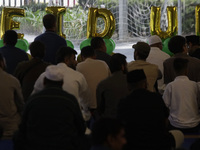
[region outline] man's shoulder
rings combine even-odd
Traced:
[[[165,60],[164,63],[165,64],[173,63],[174,59],[179,58],[187,59],[189,62],[189,64],[194,64],[199,65],[194,67],[200,67],[200,59],[193,57],[192,57],[188,55],[182,55],[178,56],[180,55],[175,56],[177,55],[173,56]]]
[[[105,79],[101,81],[100,82],[98,85],[100,87],[106,87],[104,88],[112,86],[111,84],[113,84],[113,78],[114,77],[110,76]]]
[[[167,59],[163,62],[164,64],[171,63],[174,61],[175,57],[173,56]]]
[[[170,58],[170,55],[163,51],[159,49],[155,51],[153,50],[151,50],[149,54],[152,58],[152,56],[156,57],[160,58],[158,57]]]
[[[26,60],[23,61],[18,63],[17,66],[18,70],[20,68],[21,69],[22,68],[23,69],[30,66],[32,63],[30,61]]]
[[[111,58],[111,55],[108,54],[104,52],[97,50],[95,51],[97,59],[98,57],[102,57],[103,56],[107,58]]]
[[[52,97],[52,95],[58,96],[62,97],[63,95],[67,97],[69,96],[70,98],[74,98],[74,96],[65,91],[61,88],[57,87],[49,87],[45,88],[39,92],[32,95],[32,97],[37,97],[44,96],[44,95],[48,97]]]
[[[142,100],[141,103],[145,102],[149,103],[153,103],[157,101],[157,100],[161,100],[162,99],[161,95],[160,95],[157,93],[149,91],[145,89],[138,89],[133,91],[124,99],[127,99],[127,103],[129,100],[131,103],[132,99],[138,100]],[[150,101],[148,101],[152,99],[154,99],[154,102]]]
[[[9,50],[11,50],[15,49],[13,50],[18,51],[22,50],[14,46],[4,46],[0,48],[0,52],[13,52]]]
[[[12,83],[17,84],[19,84],[19,82],[17,78],[10,74],[6,72],[1,70],[0,72],[1,76],[1,79],[5,81],[5,80],[9,81],[9,84],[12,85]]]
[[[132,61],[129,63],[128,64],[128,68],[131,68],[134,67],[132,68],[136,67],[136,70],[138,66],[139,68],[137,69],[141,68],[145,68],[146,67],[154,69],[158,69],[158,66],[154,64],[150,63],[146,61],[142,61],[141,60],[137,61]]]
[[[52,37],[56,39],[56,40],[59,39],[63,41],[64,41],[66,40],[62,37],[53,32],[46,32],[44,33],[43,33],[37,36],[34,40],[34,41],[38,41],[39,39],[39,41],[44,39],[45,38]]]
[[[40,99],[42,97],[45,99],[54,99],[62,101],[65,100],[63,101],[67,100],[77,104],[77,101],[75,97],[71,94],[65,91],[61,88],[55,87],[49,87],[47,88],[46,88],[39,92],[32,95],[29,99],[29,101],[36,100],[36,99]]]
[[[195,57],[188,56],[188,60],[194,63],[200,64],[200,59],[199,59]]]
[[[4,54],[4,53],[9,54],[10,53],[14,54],[18,56],[23,56],[24,58],[24,55],[27,59],[28,61],[28,56],[26,52],[23,50],[14,46],[5,46],[1,48],[0,47],[0,52]]]
[[[67,80],[67,76],[69,75],[73,77],[73,79],[79,81],[83,79],[84,78],[85,79],[83,74],[81,73],[80,72],[68,67],[69,68],[65,69],[64,74]]]

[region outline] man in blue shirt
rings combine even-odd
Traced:
[[[45,55],[43,60],[49,63],[56,64],[55,59],[56,53],[59,48],[65,46],[67,46],[67,44],[66,40],[62,37],[58,35],[57,36],[56,29],[56,17],[52,14],[48,14],[43,17],[43,24],[46,30],[44,33],[36,37],[34,41],[40,41],[45,45],[46,51]]]
[[[4,45],[1,49],[0,47],[0,52],[3,56],[5,59],[7,68],[6,69],[7,72],[13,75],[14,71],[16,67],[19,62],[28,60],[28,56],[25,51],[24,51],[20,49],[15,47],[15,46],[17,42],[18,37],[17,33],[13,30],[7,30],[4,35],[3,40]]]

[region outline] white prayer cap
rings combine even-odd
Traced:
[[[153,35],[149,37],[148,40],[149,45],[155,44],[158,43],[162,43],[162,41],[160,37],[156,35]]]
[[[61,69],[55,65],[50,65],[46,68],[45,73],[45,77],[50,80],[55,81],[62,81],[63,79],[63,74]]]

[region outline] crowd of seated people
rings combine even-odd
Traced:
[[[46,14],[43,19],[43,23],[46,29],[45,33],[36,37],[29,47],[32,58],[28,60],[27,54],[21,50],[14,47],[16,43],[17,33],[13,30],[8,30],[4,36],[5,46],[0,49],[0,130],[0,150],[102,150],[170,150],[183,148],[184,136],[189,134],[194,135],[200,135],[200,62],[199,58],[195,56],[199,47],[199,36],[189,36],[185,37],[178,35],[171,38],[168,44],[169,50],[175,54],[171,57],[162,51],[162,41],[159,36],[150,36],[147,42],[138,42],[131,47],[134,49],[133,56],[133,61],[127,63],[125,55],[119,53],[115,53],[111,56],[106,53],[106,47],[102,37],[94,37],[91,41],[91,45],[83,48],[80,55],[82,61],[78,63],[76,59],[77,52],[72,48],[68,47],[63,38],[56,35],[55,31],[56,23],[54,15]],[[191,146],[191,150],[199,149],[200,142],[198,140]],[[52,43],[48,45],[49,38]]]

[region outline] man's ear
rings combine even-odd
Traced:
[[[69,60],[69,57],[65,57],[64,59],[64,63],[67,64],[68,64]]]
[[[184,45],[183,48],[183,52],[188,53],[188,49],[186,45]]]
[[[81,60],[84,61],[85,59],[85,58],[82,54],[81,56]]]

